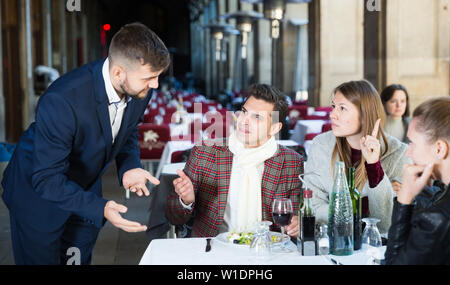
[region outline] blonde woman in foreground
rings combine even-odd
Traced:
[[[385,121],[385,112],[379,95],[373,86],[367,81],[363,80],[343,83],[334,90],[332,100],[333,111],[330,116],[332,124],[332,131],[319,135],[314,139],[305,165],[306,181],[313,192],[313,205],[316,210],[316,219],[320,222],[328,222],[329,197],[333,187],[334,167],[336,160],[343,161],[347,167],[356,167],[356,185],[362,196],[362,217],[368,216],[380,219],[378,227],[382,234],[387,232],[390,226],[394,195],[393,182],[401,183],[401,175],[402,167],[407,161],[404,155],[408,146],[393,137],[384,133],[383,128]]]

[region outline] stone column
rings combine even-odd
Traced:
[[[227,57],[228,63],[227,68],[228,66],[228,70],[227,87],[233,90],[237,89],[236,83],[239,77],[236,77],[236,71],[241,70],[236,68],[236,56],[238,56],[237,46],[239,46],[240,36],[230,36],[228,41],[228,45],[227,52],[229,56]],[[228,0],[227,3],[228,11],[227,9],[226,13],[232,13],[237,11],[238,7],[238,0]],[[228,19],[226,23],[236,26],[236,19]]]
[[[259,82],[266,84],[271,84],[272,56],[272,41],[270,37],[270,28],[271,24],[270,21],[264,20],[260,20],[254,23],[258,25],[259,37]],[[260,9],[260,13],[262,10],[262,4]]]
[[[450,92],[450,20],[450,0],[432,0],[428,1],[414,0],[397,0],[395,1],[387,1],[387,68],[386,84],[400,83],[407,88],[410,98],[410,111],[413,111],[416,106],[430,98],[440,96],[448,96]]]
[[[23,122],[22,128],[27,129],[29,125],[34,119],[36,98],[34,94],[33,73],[33,65],[32,52],[33,48],[31,20],[31,0],[20,0],[20,12],[21,16],[20,27],[20,63],[22,68],[20,69],[21,79],[21,87],[24,95],[22,105],[23,114],[22,112]]]
[[[41,5],[43,13],[43,19],[42,23],[43,31],[43,53],[44,65],[51,67],[53,67],[53,58],[52,53],[53,55],[52,42],[52,36],[51,13],[51,0],[42,0]]]
[[[363,46],[363,15],[365,7],[365,1],[345,0],[339,1],[320,1],[320,55],[321,59],[320,74],[321,78],[320,99],[319,105],[330,105],[332,90],[340,84],[347,81],[354,80],[359,80],[363,78],[364,74],[363,63],[364,65]]]
[[[3,84],[3,64],[0,64],[0,142],[4,142],[6,140],[6,136],[5,105],[5,100]],[[3,57],[3,51],[2,46],[3,48],[2,37],[2,3],[0,3],[0,55],[2,59]]]
[[[283,56],[282,67],[284,76],[281,87],[284,92],[289,95],[294,95],[296,91],[307,90],[308,85],[307,81],[308,77],[308,36],[307,32],[308,14],[308,4],[287,4],[284,24],[284,35],[282,47],[283,51]]]
[[[204,76],[206,91],[204,95],[209,98],[212,94],[213,87],[212,86],[212,79],[211,72],[212,74],[211,61],[211,51],[210,38],[209,31],[207,30],[203,30],[204,39],[204,43],[205,65],[205,76]],[[202,16],[202,24],[205,25],[209,24],[209,7],[205,7]]]

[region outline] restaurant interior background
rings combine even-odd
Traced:
[[[0,140],[13,146],[34,119],[34,109],[38,99],[56,71],[61,75],[89,62],[105,57],[111,37],[125,24],[138,21],[148,26],[159,35],[171,52],[172,65],[160,80],[160,88],[190,90],[230,107],[233,98],[252,83],[265,83],[274,85],[290,96],[293,102],[305,100],[310,107],[329,107],[332,89],[342,82],[366,78],[380,91],[389,84],[400,83],[409,91],[411,110],[429,98],[450,95],[450,0],[321,0],[301,1],[290,0],[268,1],[285,5],[284,13],[257,0],[74,0],[2,0],[0,6],[1,33],[0,38],[0,53],[2,57],[0,68]],[[107,224],[101,233],[94,252],[93,264],[137,264],[149,243],[145,233],[137,234],[125,233]],[[132,197],[125,201],[124,189],[119,188],[113,167],[103,178],[104,195],[128,206],[130,210],[127,217],[145,223],[148,217],[148,199]],[[8,212],[4,204],[0,200],[0,264],[13,264]],[[1,171],[6,167],[3,161]]]

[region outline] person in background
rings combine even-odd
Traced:
[[[398,139],[403,142],[407,143],[408,141],[406,134],[407,134],[408,126],[410,122],[409,111],[409,98],[408,93],[405,87],[399,84],[392,84],[385,88],[380,94],[386,114],[387,114],[386,123],[384,128],[385,132]]]
[[[312,203],[316,211],[316,221],[321,222],[328,222],[329,197],[333,187],[334,167],[336,160],[343,161],[347,167],[356,167],[356,185],[362,196],[362,215],[374,217],[380,219],[378,226],[382,234],[387,232],[390,225],[394,193],[391,179],[401,181],[401,174],[402,168],[406,161],[404,156],[407,146],[383,131],[383,127],[385,120],[385,115],[380,97],[372,84],[365,80],[346,82],[335,88],[332,103],[333,110],[330,115],[333,130],[320,135],[314,138],[305,166],[305,180],[308,186],[313,192]]]
[[[440,97],[424,102],[415,109],[407,135],[410,142],[406,155],[413,160],[413,164],[406,164],[403,170],[403,187],[394,200],[394,204],[391,227],[389,231],[389,238],[385,255],[385,260],[387,265],[399,264],[403,265],[410,264],[443,264],[450,265],[450,137],[450,97]]]
[[[192,237],[213,237],[219,234],[233,230],[239,232],[249,230],[257,223],[263,221],[273,221],[272,212],[272,203],[275,198],[290,198],[293,205],[293,214],[297,213],[300,204],[301,184],[298,176],[303,173],[303,160],[299,154],[278,144],[274,138],[280,131],[288,112],[288,105],[284,95],[276,88],[263,84],[254,84],[249,89],[245,103],[237,115],[236,128],[229,138],[206,142],[199,146],[194,147],[183,171],[178,170],[179,178],[174,180],[174,191],[169,194],[166,206],[166,217],[173,225],[182,225],[194,217]],[[294,216],[286,228],[286,233],[293,237],[298,236],[298,217]]]

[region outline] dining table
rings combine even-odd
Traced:
[[[321,133],[323,125],[328,122],[325,120],[298,120],[292,132],[292,136],[291,134],[290,139],[301,145],[304,145],[305,141],[305,136],[310,133]]]
[[[263,255],[258,255],[252,252],[249,245],[239,245],[222,241],[216,237],[210,241],[211,250],[206,252],[207,238],[196,238],[158,239],[152,240],[141,258],[139,265],[378,265],[381,258],[383,260],[386,247],[367,247],[363,249],[355,251],[352,255],[346,256],[325,255],[309,256],[302,256],[293,242],[289,240],[286,245],[290,252],[282,252],[274,249],[271,254]]]

